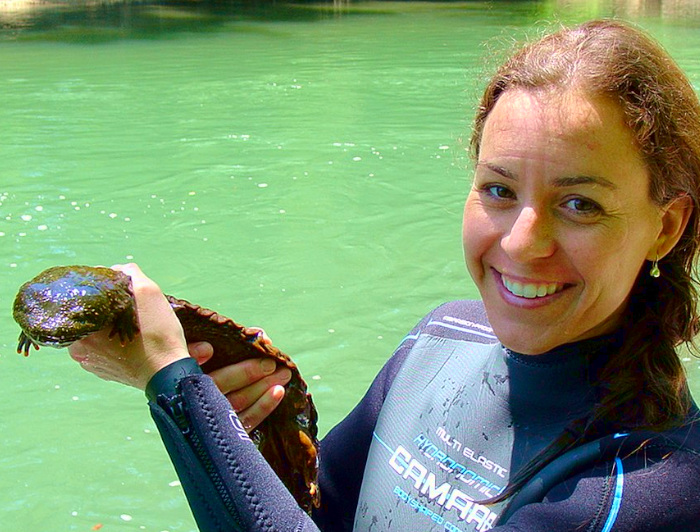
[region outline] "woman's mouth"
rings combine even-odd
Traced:
[[[501,274],[502,282],[507,291],[516,296],[531,299],[539,298],[552,295],[563,290],[565,285],[562,283],[550,282],[552,283],[537,283],[516,281],[508,278],[505,275]]]

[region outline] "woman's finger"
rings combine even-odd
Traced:
[[[128,348],[121,345],[118,338],[110,337],[107,329],[92,334],[81,340],[70,345],[68,349],[69,355],[86,370],[105,380],[118,382],[132,386],[137,378],[137,371],[125,361],[129,354]]]
[[[272,374],[241,389],[234,391],[225,394],[231,405],[236,412],[241,412],[249,408],[262,398],[272,387],[278,386],[282,386],[291,380],[291,371],[287,368],[280,368]]]
[[[226,394],[240,390],[274,373],[277,368],[276,362],[270,358],[256,358],[244,360],[238,363],[225,366],[210,373],[210,375],[222,393]]]
[[[203,342],[196,342],[187,344],[188,351],[191,357],[195,359],[200,366],[202,365],[211,359],[214,353],[213,347],[210,343],[202,341]]]
[[[254,429],[265,419],[271,414],[283,399],[285,391],[284,387],[280,385],[275,385],[267,390],[258,400],[249,407],[239,412],[238,416],[245,429],[250,432]]]

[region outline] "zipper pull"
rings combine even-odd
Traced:
[[[173,396],[159,395],[158,398],[158,402],[163,409],[169,414],[181,431],[184,436],[190,433],[190,426],[189,421],[185,412],[183,401],[180,395]]]

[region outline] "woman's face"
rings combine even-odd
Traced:
[[[558,94],[510,90],[502,95],[486,120],[473,184],[464,210],[463,239],[466,264],[482,296],[493,330],[505,346],[524,354],[540,354],[560,345],[610,332],[618,325],[632,286],[645,260],[654,259],[662,226],[662,210],[649,199],[649,174],[619,106],[606,98],[590,97],[576,90]]]

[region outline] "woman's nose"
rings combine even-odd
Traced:
[[[518,262],[526,262],[537,259],[549,257],[554,253],[556,247],[552,232],[551,224],[547,216],[542,214],[532,207],[524,207],[517,215],[510,228],[503,237],[501,241],[501,246],[511,259]]]

